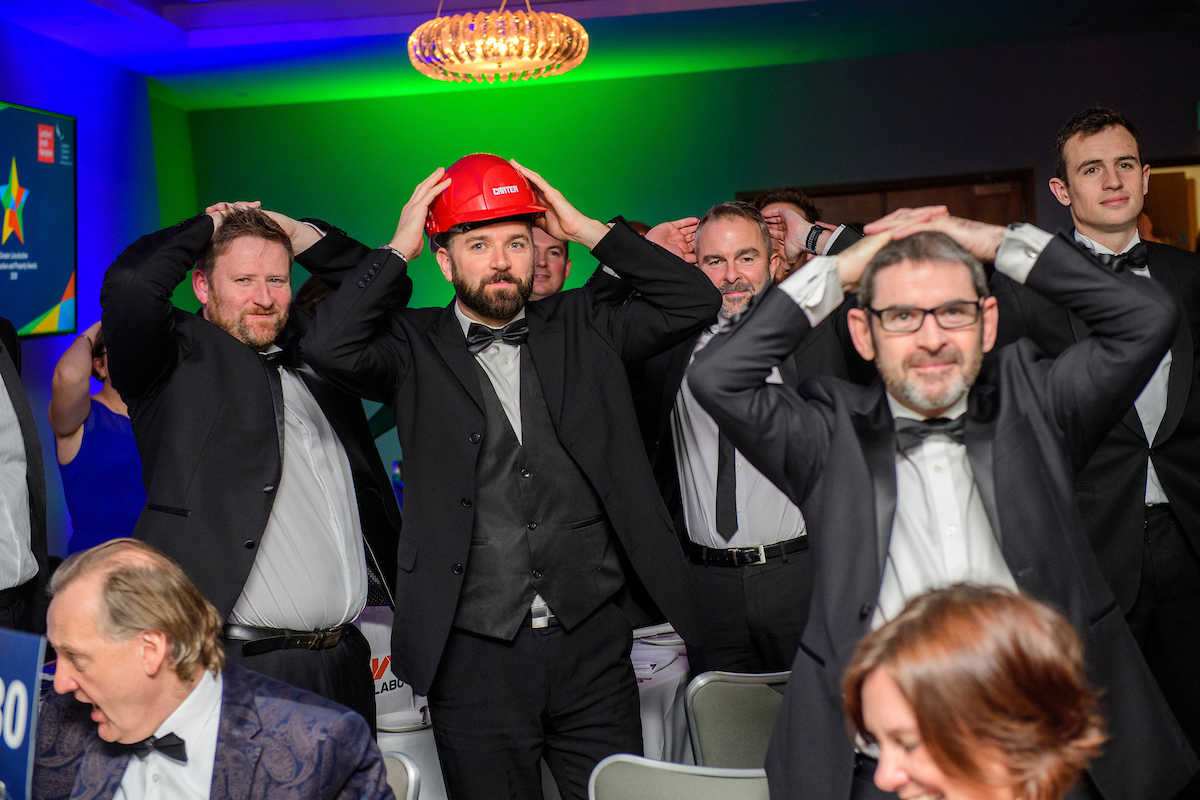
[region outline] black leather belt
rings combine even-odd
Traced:
[[[685,552],[692,563],[710,566],[735,567],[763,564],[790,554],[808,549],[809,545],[807,533],[799,537],[775,544],[753,547],[731,548],[711,548],[688,541],[684,541]]]
[[[249,626],[226,623],[222,629],[222,639],[228,642],[242,642],[242,655],[252,656],[283,649],[303,649],[316,650],[332,648],[339,643],[348,626],[344,625],[325,630],[311,631],[300,631]]]

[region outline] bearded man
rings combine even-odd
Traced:
[[[221,204],[194,218],[136,241],[106,272],[101,300],[112,382],[126,402],[143,463],[148,502],[133,532],[177,561],[224,621],[222,636],[229,660],[354,708],[375,728],[374,691],[368,642],[351,623],[374,593],[373,604],[391,603],[393,571],[379,568],[394,563],[401,518],[388,477],[377,455],[360,402],[320,377],[300,359],[299,341],[312,318],[304,309],[291,309],[291,244],[288,236],[253,203]],[[192,315],[172,306],[171,293],[189,271],[202,313]]]
[[[909,600],[926,591],[964,581],[1019,589],[1064,611],[1084,641],[1090,674],[1112,737],[1073,795],[1138,800],[1172,797],[1197,769],[1197,761],[1150,673],[1089,545],[1073,492],[1076,472],[1135,398],[1171,343],[1178,313],[1164,290],[1138,276],[1101,269],[1095,257],[1072,240],[1023,225],[1012,230],[950,217],[940,208],[898,211],[866,228],[867,236],[835,258],[818,257],[768,293],[741,322],[701,351],[687,378],[697,399],[752,463],[799,505],[808,523],[815,577],[812,605],[767,759],[772,798],[895,797],[872,786],[877,744],[846,737],[839,683],[862,635],[896,616]],[[989,296],[981,261],[995,261],[996,270],[1076,312],[1093,334],[1049,360],[1027,339],[1001,349],[984,363],[997,338],[997,300]],[[796,390],[764,382],[773,367],[854,288],[860,305],[849,314],[850,333],[861,356],[875,362],[881,378],[866,388],[831,378],[815,377]],[[919,732],[887,732],[909,750],[922,750]],[[900,796],[931,793],[914,775]]]
[[[304,355],[346,389],[392,405],[405,458],[405,530],[400,540],[392,670],[428,700],[448,794],[455,798],[542,797],[539,758],[544,757],[564,798],[586,798],[590,771],[607,754],[642,751],[638,692],[630,658],[631,624],[619,606],[627,567],[634,569],[661,608],[688,642],[701,636],[695,617],[697,599],[641,443],[624,365],[659,353],[701,329],[720,308],[721,295],[700,271],[643,238],[619,218],[610,226],[582,214],[536,174],[491,155],[475,154],[433,174],[415,189],[389,245],[372,251],[327,225],[322,239],[306,225],[284,220],[302,264],[318,270],[355,263],[359,272],[321,307],[303,343]],[[584,245],[640,293],[623,305],[600,302],[591,288],[571,289],[532,303],[535,220],[551,237]],[[455,298],[446,308],[408,309],[397,305],[410,291],[409,265],[422,249],[427,219],[441,274],[455,287]]]

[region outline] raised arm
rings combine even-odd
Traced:
[[[64,353],[57,364],[52,377],[52,395],[48,410],[49,421],[56,438],[59,463],[68,463],[78,451],[84,425],[90,413],[91,404],[89,379],[93,370],[93,350],[96,337],[101,328],[101,324],[98,320],[77,337]]]
[[[163,382],[176,365],[180,344],[175,326],[172,293],[194,265],[196,258],[215,230],[215,216],[206,213],[141,238],[124,251],[106,271],[101,292],[102,319],[113,385],[126,400],[132,401],[148,395]]]
[[[395,234],[388,245],[372,251],[332,226],[325,236],[298,255],[297,261],[315,274],[324,274],[358,257],[358,266],[330,299],[321,305],[301,344],[304,359],[315,369],[351,393],[380,402],[392,402],[392,391],[404,374],[410,359],[402,330],[391,320],[391,309],[406,305],[412,294],[412,282],[408,275],[408,263],[419,255],[424,245],[424,224],[431,201],[450,184],[440,167],[416,187],[412,196],[402,210]]]

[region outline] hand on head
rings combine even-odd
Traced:
[[[782,246],[785,258],[790,265],[796,263],[806,251],[805,247],[808,235],[813,227],[820,227],[832,230],[833,228],[817,223],[810,223],[797,211],[789,207],[782,206],[777,209],[765,213],[764,217],[770,230],[772,238],[778,246]]]
[[[698,218],[690,217],[677,220],[664,222],[652,228],[646,233],[646,238],[685,261],[692,264],[697,262],[694,245],[697,227],[699,222]]]
[[[256,209],[261,208],[261,201],[235,201],[233,202],[218,202],[206,208],[205,211],[214,221],[214,229],[219,228],[227,214],[231,211],[237,210]]]
[[[864,269],[874,256],[889,242],[915,231],[915,226],[947,215],[946,206],[930,206],[915,209],[901,208],[864,227],[866,236],[838,255],[838,276],[844,291],[855,291]]]
[[[430,205],[438,195],[451,185],[451,179],[444,177],[446,170],[440,167],[416,186],[411,197],[402,210],[395,233],[389,245],[399,251],[409,263],[421,254],[424,243],[424,231]]]
[[[892,239],[900,239],[921,231],[938,231],[946,234],[981,261],[992,261],[1006,231],[1005,227],[947,215],[944,205],[919,209],[900,209],[863,228],[867,234],[890,232]],[[932,209],[940,209],[939,213],[927,213]]]
[[[588,218],[580,212],[566,199],[562,193],[553,187],[539,174],[521,165],[514,159],[510,159],[510,163],[531,183],[539,203],[547,209],[544,216],[534,222],[554,238],[577,242],[590,249],[608,233],[607,226],[596,220]]]

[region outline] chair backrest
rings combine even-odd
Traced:
[[[752,674],[721,672],[707,672],[693,679],[687,688],[685,704],[694,755],[697,764],[714,767],[733,768],[759,768],[764,765],[769,742],[783,694],[791,672]]]
[[[420,772],[415,762],[407,755],[399,752],[392,751],[383,753],[388,782],[396,796],[397,800],[417,800],[420,787]]]
[[[685,765],[659,761],[626,754],[615,754],[604,759],[594,768],[589,782],[588,793],[589,800],[769,800],[766,772],[762,769],[726,769]]]

